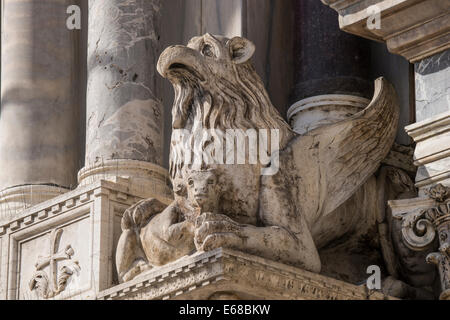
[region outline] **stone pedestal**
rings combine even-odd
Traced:
[[[170,188],[170,178],[167,170],[160,166],[147,162],[135,160],[107,160],[82,169],[78,172],[78,179],[81,187],[103,180],[115,182],[120,181],[127,184],[129,190],[138,192],[148,198],[152,197],[163,198],[172,198],[172,191]]]
[[[163,109],[156,90],[156,64],[160,49],[160,34],[159,0],[139,1],[113,0],[109,1],[97,0],[89,0],[88,73],[87,96],[86,156],[85,167],[79,172],[79,184],[84,185],[100,179],[108,179],[117,176],[130,178],[133,182],[160,189],[162,174],[163,149],[162,145],[164,128],[163,119]]]
[[[97,298],[101,300],[154,300],[158,299],[201,300],[215,299],[223,294],[228,298],[240,299],[273,300],[381,300],[390,298],[378,292],[368,290],[366,286],[357,286],[276,262],[243,253],[225,249],[217,249],[206,253],[198,253],[192,256],[186,257],[168,265],[151,270],[136,279],[101,292]]]
[[[24,0],[20,1],[3,1],[2,6],[2,63],[0,131],[0,222],[28,207],[51,198],[69,188],[76,186],[76,173],[79,167],[78,158],[79,143],[78,136],[77,77],[73,72],[76,68],[77,32],[66,29],[67,7],[74,2],[67,0]]]
[[[131,189],[126,180],[119,179],[116,183],[105,181],[100,181],[67,193],[23,211],[19,217],[0,225],[0,299],[95,299],[98,293],[119,283],[117,277],[114,263],[115,249],[121,233],[120,223],[123,212],[132,205],[148,196]],[[63,285],[58,285],[63,278],[67,278]],[[162,199],[167,205],[172,199]],[[57,284],[53,285],[53,279],[58,279]]]

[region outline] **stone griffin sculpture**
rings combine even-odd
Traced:
[[[199,251],[207,251],[222,247],[238,250],[315,272],[321,272],[321,263],[315,239],[326,232],[333,239],[340,239],[356,220],[349,216],[333,219],[340,222],[332,226],[322,223],[344,202],[377,170],[381,161],[388,153],[396,134],[399,111],[394,88],[382,78],[376,80],[374,98],[366,109],[343,121],[316,129],[300,136],[294,133],[272,104],[263,84],[250,62],[255,49],[251,42],[241,37],[228,38],[207,34],[192,39],[187,46],[171,46],[162,53],[158,63],[158,72],[171,82],[175,91],[173,111],[173,133],[171,145],[170,170],[175,196],[173,203],[167,207],[155,199],[143,200],[127,210],[122,219],[122,234],[117,247],[116,264],[120,280],[127,281],[146,270],[163,265]],[[279,148],[272,153],[272,161],[279,160],[279,169],[271,175],[262,175],[261,171],[267,164],[256,163],[234,164],[213,164],[203,161],[196,165],[187,162],[188,144],[204,129],[219,133],[231,129],[278,130]],[[214,135],[201,143],[202,150],[208,153],[208,145],[214,142]],[[175,135],[177,130],[182,130],[185,134],[181,142]]]

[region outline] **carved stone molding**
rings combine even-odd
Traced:
[[[442,291],[440,299],[445,300],[450,299],[450,188],[439,184],[426,191],[428,199],[414,199],[389,201],[394,217],[402,220],[402,234],[405,242],[412,250],[421,251],[431,247],[437,238],[439,242],[439,252],[432,253],[427,256],[427,262],[436,264],[438,268],[441,280]],[[408,201],[413,207],[408,208]],[[414,209],[414,201],[417,205]]]
[[[22,211],[18,216],[11,220],[0,223],[0,300],[33,299],[55,299],[59,300],[80,299],[94,299],[98,292],[119,283],[115,271],[113,257],[120,233],[120,221],[125,210],[147,196],[146,192],[136,192],[136,188],[126,179],[116,178],[117,182],[99,181],[76,189]],[[71,261],[75,257],[82,269],[77,276],[68,278],[71,270],[60,269],[68,260],[58,260],[69,256]],[[48,264],[43,269],[34,267],[37,261],[46,263],[52,257],[59,262],[52,272]],[[35,279],[53,285],[48,289],[39,294],[38,282],[34,283]],[[160,200],[168,204],[171,200],[162,198]],[[54,249],[48,249],[49,240]],[[54,232],[53,240],[48,237]],[[30,293],[30,280],[33,288]],[[56,284],[52,279],[56,275]]]
[[[21,186],[10,188],[0,191],[0,224],[7,221],[15,218],[21,214],[26,209],[68,192],[70,190],[56,186],[38,185],[27,185],[25,186]]]
[[[423,190],[439,183],[447,186],[450,182],[450,170],[449,166],[450,146],[450,112],[443,113],[420,122],[410,125],[405,128],[407,133],[413,138],[416,143],[416,148],[414,154],[414,164],[419,167],[416,179],[416,185],[420,190],[420,195],[424,195]]]
[[[158,165],[143,161],[122,159],[118,160],[104,160],[90,166],[87,166],[81,169],[78,174],[78,181],[81,186],[85,186],[96,182],[100,180],[106,180],[116,182],[119,178],[123,182],[127,181],[128,184],[138,191],[145,192],[147,197],[152,197],[169,199],[173,197],[169,185],[169,178],[167,170]]]
[[[338,12],[340,28],[344,31],[366,38],[381,42],[385,42],[390,52],[401,55],[411,62],[415,62],[450,48],[450,1],[446,0],[362,0],[323,0],[321,1]],[[369,8],[374,5],[380,13],[381,29],[370,29],[366,23],[373,13]]]
[[[226,292],[226,297],[236,299],[315,300],[374,300],[393,299],[376,291],[370,291],[364,286],[356,286],[348,283],[265,259],[236,251],[220,248],[209,252],[201,252],[191,256],[187,256],[167,265],[153,269],[133,280],[104,291],[98,295],[98,300],[191,300],[220,299]]]
[[[299,134],[304,134],[318,127],[337,122],[346,119],[355,114],[361,111],[369,105],[370,100],[358,96],[338,94],[329,94],[325,95],[315,96],[300,100],[292,105],[287,112],[287,116],[293,130]]]

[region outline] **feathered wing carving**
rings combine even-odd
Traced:
[[[299,208],[306,216],[309,223],[313,223],[322,217],[332,212],[340,205],[352,196],[356,191],[378,168],[380,163],[387,155],[395,139],[399,115],[399,109],[395,91],[391,84],[383,78],[375,80],[375,91],[373,99],[367,108],[347,119],[337,123],[319,128],[295,139],[289,147],[297,173],[297,180],[299,184],[296,190]]]

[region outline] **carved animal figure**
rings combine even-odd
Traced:
[[[167,209],[155,199],[144,200],[126,211],[122,223],[123,233],[119,241],[116,258],[119,275],[122,281],[129,280],[147,268],[162,265],[199,250],[206,251],[221,247],[239,250],[319,273],[321,266],[318,251],[325,233],[327,241],[340,238],[350,229],[355,229],[362,220],[350,216],[332,217],[336,209],[351,196],[378,168],[381,160],[387,155],[395,137],[399,113],[394,88],[383,78],[376,80],[374,98],[366,109],[343,121],[313,130],[301,136],[295,134],[273,106],[261,80],[250,62],[256,47],[251,42],[241,37],[231,39],[207,34],[192,39],[187,46],[171,46],[163,52],[158,63],[158,72],[173,84],[175,95],[172,126],[174,131],[181,130],[188,134],[181,140],[172,138],[170,172],[174,186],[175,200]],[[272,152],[272,162],[279,160],[279,169],[274,175],[261,175],[262,164],[215,164],[199,163],[201,169],[213,169],[221,175],[220,192],[218,196],[219,208],[200,213],[194,222],[186,217],[193,214],[186,185],[192,172],[200,168],[186,161],[186,154],[191,151],[187,145],[205,129],[224,132],[228,129],[279,130],[279,152]],[[201,145],[208,154],[208,144],[215,142],[214,136]],[[331,220],[340,222],[333,225],[324,222]],[[216,197],[209,193],[205,192],[206,197]]]

